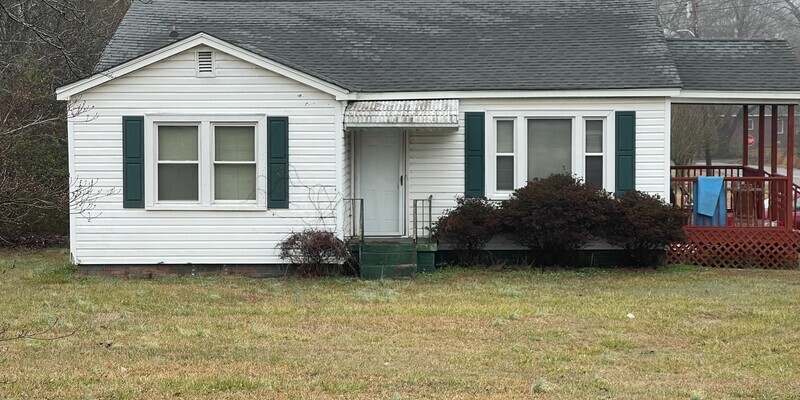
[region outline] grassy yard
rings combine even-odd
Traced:
[[[41,327],[58,318],[55,334],[75,330],[75,335],[59,340],[17,340],[0,342],[0,398],[140,399],[163,398],[364,398],[368,399],[649,398],[717,399],[722,398],[800,398],[800,272],[716,270],[683,267],[638,271],[496,271],[449,269],[408,281],[368,282],[345,279],[304,280],[288,279],[259,280],[227,276],[131,281],[74,275],[64,250],[0,252],[0,323],[10,329],[6,337],[24,328]]]

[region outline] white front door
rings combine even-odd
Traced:
[[[358,143],[357,153],[358,163],[357,187],[359,195],[364,201],[364,234],[374,236],[397,236],[402,235],[403,188],[403,178],[404,144],[402,132],[358,132],[355,136]]]

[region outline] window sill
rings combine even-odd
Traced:
[[[149,206],[144,210],[149,211],[233,211],[256,212],[262,212],[267,211],[267,207],[263,205],[253,204],[216,204],[209,206],[203,206],[196,204],[181,205],[175,204],[158,204],[156,205]]]
[[[513,193],[514,192],[502,192],[498,193],[492,193],[487,196],[487,199],[491,201],[496,202],[504,201],[510,199]]]

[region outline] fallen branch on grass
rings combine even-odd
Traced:
[[[26,339],[35,340],[41,340],[45,341],[62,339],[76,334],[76,330],[64,333],[55,333],[55,329],[59,322],[58,317],[47,326],[41,329],[24,329],[14,334],[10,334],[7,327],[0,327],[0,342]]]

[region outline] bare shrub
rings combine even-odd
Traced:
[[[323,230],[309,228],[301,232],[293,233],[283,240],[278,246],[280,253],[280,258],[296,266],[298,275],[305,276],[339,275],[344,272],[344,263],[350,259],[351,255],[347,245],[332,232]]]

